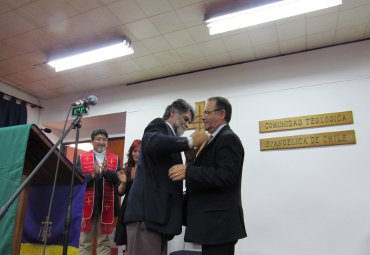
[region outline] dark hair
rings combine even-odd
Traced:
[[[221,110],[225,110],[225,122],[228,123],[230,122],[232,114],[232,107],[230,103],[226,98],[222,97],[212,97],[207,100],[209,101],[213,100],[216,101],[216,109]]]
[[[128,159],[126,163],[125,162],[125,167],[129,167],[130,168],[135,166],[135,162],[132,155],[134,149],[141,146],[141,140],[137,139],[133,141],[131,145],[127,154]]]
[[[180,114],[187,113],[189,110],[191,114],[191,122],[194,118],[194,110],[192,106],[184,100],[182,99],[178,99],[171,104],[172,105],[167,106],[163,116],[163,119],[166,120],[170,117],[172,111],[178,112]]]
[[[91,136],[91,140],[95,140],[94,139],[97,135],[101,134],[105,136],[107,137],[105,138],[108,138],[108,134],[106,130],[104,129],[100,129],[102,128],[98,129],[97,129],[92,132]]]

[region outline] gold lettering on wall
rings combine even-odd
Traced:
[[[281,137],[262,139],[260,139],[260,150],[263,151],[270,150],[289,149],[309,147],[329,146],[336,145],[352,144],[356,144],[355,130],[345,130],[347,131],[329,132],[312,134]]]
[[[319,127],[340,125],[349,124],[353,124],[353,116],[352,111],[346,111],[344,112],[327,113],[325,114],[311,115],[289,118],[285,118],[269,120],[259,121],[259,132],[263,133],[287,130],[291,130],[308,128]]]
[[[195,116],[193,122],[191,123],[190,124],[188,129],[191,130],[195,129],[196,130],[204,130],[204,124],[202,119],[202,115],[204,111],[205,105],[205,101],[201,101],[203,102],[196,102],[195,105]]]

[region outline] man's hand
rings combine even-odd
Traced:
[[[92,178],[94,178],[99,175],[100,171],[100,167],[97,161],[98,160],[95,160],[94,165],[94,170],[91,175],[92,175]]]
[[[169,178],[173,181],[179,181],[185,179],[186,171],[186,165],[180,164],[179,164],[172,166],[169,170]]]
[[[102,164],[101,169],[102,174],[105,174],[107,171],[107,161],[105,158]]]
[[[209,135],[204,131],[197,131],[197,130],[191,135],[193,143],[193,147],[197,147],[204,143],[205,142],[209,141]]]

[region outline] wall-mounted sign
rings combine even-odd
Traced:
[[[312,134],[291,136],[271,138],[264,139],[260,139],[260,150],[263,151],[270,150],[289,149],[309,147],[328,146],[337,145],[352,144],[356,144],[356,139],[354,130],[345,130],[347,131],[329,132]]]
[[[205,105],[205,101],[200,101],[202,102],[196,102],[195,105],[195,116],[193,122],[189,125],[188,129],[191,130],[195,129],[196,130],[204,130],[204,124],[202,119],[202,115],[204,111]]]
[[[353,124],[353,118],[352,111],[348,111],[344,112],[339,112],[322,114],[314,115],[310,115],[297,117],[268,120],[260,121],[259,124],[259,132],[262,133],[273,132],[278,131],[300,129],[318,127],[331,126],[349,124]]]

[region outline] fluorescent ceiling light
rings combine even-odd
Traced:
[[[212,35],[234,30],[259,24],[277,20],[297,15],[315,11],[335,6],[342,4],[342,0],[283,0],[249,9],[241,10],[236,12],[223,15],[207,19],[205,21],[209,30],[210,35]]]
[[[56,72],[57,72],[69,69],[86,65],[98,62],[115,58],[135,53],[129,41],[124,39],[123,42],[118,43],[101,48],[89,51],[75,55],[63,58],[50,61],[47,63],[51,66],[54,67]]]

